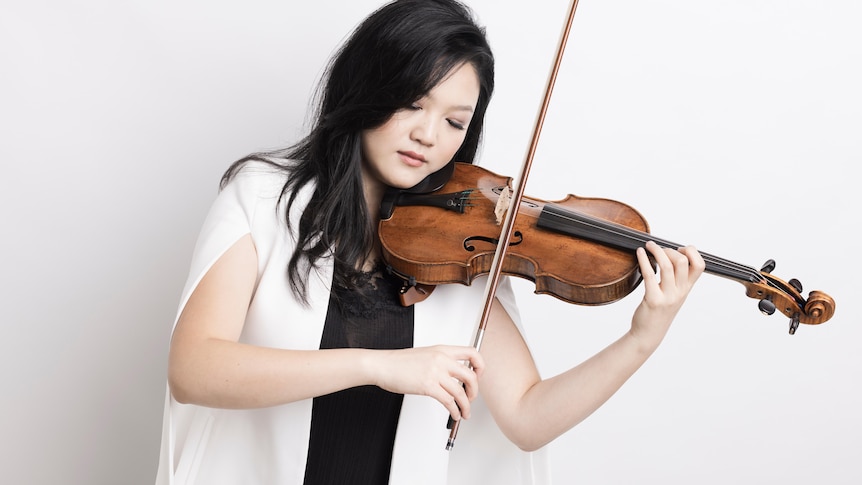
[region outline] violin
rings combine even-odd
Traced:
[[[535,283],[536,293],[548,294],[570,303],[582,305],[600,305],[618,301],[633,291],[642,279],[634,250],[651,240],[663,247],[677,249],[681,245],[650,235],[647,220],[631,206],[614,200],[568,195],[561,200],[549,201],[524,196],[516,210],[514,228],[501,269],[502,274],[529,279]],[[457,283],[469,285],[479,276],[488,274],[498,243],[501,210],[514,210],[504,207],[512,179],[468,163],[455,163],[452,175],[442,187],[431,193],[389,192],[383,201],[378,229],[384,259],[390,270],[405,280],[405,290],[417,289],[426,296],[435,285]],[[835,301],[823,291],[812,291],[804,298],[801,283],[794,278],[786,282],[770,274],[776,265],[771,259],[760,270],[701,252],[706,264],[705,272],[740,282],[744,286],[748,297],[759,300],[759,310],[768,315],[778,310],[790,319],[790,333],[794,334],[799,324],[820,324],[830,319],[835,312]]]

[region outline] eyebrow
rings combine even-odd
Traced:
[[[451,108],[451,110],[460,111],[467,111],[472,113],[474,111],[474,107],[469,105],[456,105]]]
[[[473,105],[453,105],[448,108],[447,111],[465,111],[471,113],[473,113],[475,109]],[[429,93],[421,98],[432,100],[433,102],[434,97]]]

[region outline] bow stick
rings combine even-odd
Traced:
[[[530,144],[518,178],[518,182],[510,198],[509,207],[519,207],[523,197],[527,180],[550,102],[551,97],[576,11],[578,0],[572,0],[566,23],[563,30],[548,80],[543,99],[534,127]],[[507,253],[508,243],[514,232],[514,223],[517,210],[507,210],[501,233],[490,269],[486,286],[484,305],[474,338],[473,347],[478,351],[480,349],[502,272],[502,263]],[[456,421],[450,417],[447,427],[451,430],[446,445],[446,450],[450,450],[453,446],[457,436],[460,420]]]

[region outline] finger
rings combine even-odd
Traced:
[[[663,272],[668,270],[670,263],[663,249],[656,243],[650,240],[646,242],[645,246],[640,249],[638,259],[640,264],[642,276],[646,285],[657,288],[661,282],[658,277],[657,272],[659,271]],[[649,258],[646,252],[647,250],[652,257],[652,259]],[[652,262],[655,262],[656,269],[653,267]]]
[[[480,353],[474,348],[470,347],[467,351],[460,359],[466,363],[465,368],[469,371],[471,375],[480,376],[484,371],[485,366],[484,359]]]
[[[478,375],[472,370],[465,366],[458,366],[458,368],[453,370],[452,375],[453,379],[457,381],[462,387],[468,399],[472,401],[478,394]]]
[[[692,284],[702,274],[705,269],[706,264],[700,252],[694,246],[691,245],[680,248],[680,252],[686,256],[689,262],[689,277]]]
[[[670,249],[666,249],[665,252],[671,265],[671,270],[674,278],[673,282],[676,287],[684,286],[689,284],[689,260],[687,256],[678,250]]]
[[[480,373],[484,368],[484,361],[482,356],[474,347],[456,347],[454,346],[445,348],[448,354],[454,359],[464,362],[474,369],[475,373]]]
[[[651,241],[647,247],[651,252],[658,267],[659,275],[659,284],[663,287],[671,286],[676,284],[675,279],[676,274],[675,271],[678,261],[676,257],[679,253],[675,250],[662,247]]]
[[[462,416],[461,410],[455,397],[444,389],[442,385],[441,385],[436,393],[434,393],[430,396],[437,400],[446,408],[453,420],[459,420]]]
[[[470,413],[470,400],[467,396],[464,386],[459,382],[453,379],[448,379],[440,384],[443,389],[453,400],[460,416],[458,417],[453,416],[454,419],[458,419],[462,416],[469,419]]]
[[[482,355],[475,349],[471,348],[470,366],[473,372],[478,378],[483,374],[485,367],[484,359]]]
[[[639,265],[642,277],[645,285],[648,286],[655,284],[656,276],[650,260],[644,247],[638,247],[636,250],[636,255]]]

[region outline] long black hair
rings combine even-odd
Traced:
[[[284,150],[253,154],[234,163],[222,177],[221,188],[225,186],[247,160],[265,161],[283,168],[289,175],[281,193],[289,198],[285,217],[290,227],[289,211],[300,188],[313,182],[314,192],[299,221],[297,247],[289,262],[287,270],[291,288],[302,301],[307,301],[305,279],[321,258],[334,256],[337,266],[348,270],[335,273],[335,283],[347,286],[356,278],[356,266],[366,258],[373,247],[375,234],[365,201],[361,176],[360,132],[381,126],[398,110],[406,108],[429,92],[457,67],[469,62],[475,69],[480,83],[480,94],[465,140],[453,159],[472,163],[480,143],[484,116],[494,88],[494,59],[483,28],[477,24],[469,8],[456,0],[395,0],[379,8],[361,23],[329,62],[316,95],[316,115],[309,134],[298,143]]]

